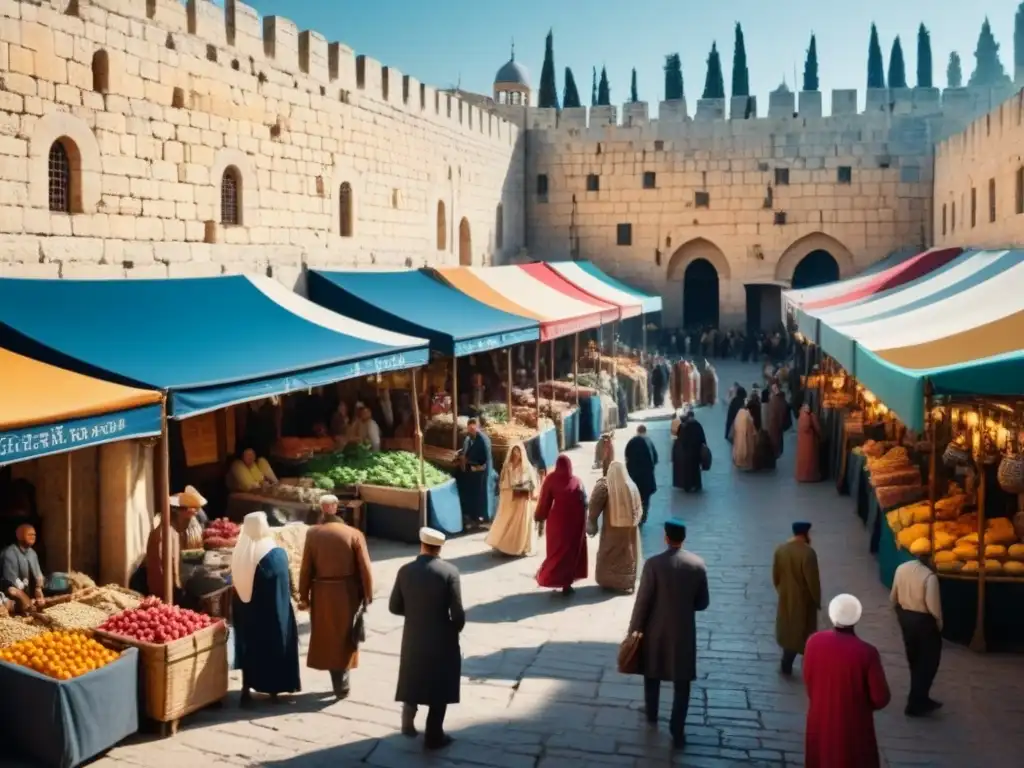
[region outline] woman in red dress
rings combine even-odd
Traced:
[[[579,478],[573,474],[571,460],[564,454],[558,457],[554,471],[544,480],[535,512],[535,520],[546,528],[546,557],[536,577],[539,586],[560,589],[565,594],[571,594],[573,582],[587,577],[588,567],[586,536],[587,504],[586,493]]]

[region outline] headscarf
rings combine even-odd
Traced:
[[[610,526],[620,528],[634,526],[634,511],[641,507],[641,501],[638,489],[633,481],[629,478],[625,464],[620,461],[615,461],[610,464],[606,480],[608,499],[608,514],[607,519]]]
[[[533,469],[528,459],[523,442],[512,444],[502,468],[499,483],[499,488],[505,488],[506,482],[513,487],[525,485],[532,482],[536,486]],[[514,467],[510,459],[517,449],[520,455],[520,463],[518,467]]]
[[[261,511],[248,514],[244,519],[242,529],[232,555],[231,575],[233,584],[242,602],[248,604],[252,598],[255,572],[261,560],[278,545],[272,536],[266,513]]]
[[[566,454],[560,454],[556,461],[555,468],[545,481],[545,484],[550,484],[550,489],[553,493],[574,492],[582,488],[581,480],[573,474],[573,469],[571,461]]]

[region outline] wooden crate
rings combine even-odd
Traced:
[[[160,724],[162,736],[175,733],[182,717],[223,700],[228,693],[228,630],[225,621],[219,621],[215,625],[180,640],[160,645],[142,642],[97,630],[93,631],[97,638],[137,648],[139,652],[140,695],[146,716]]]

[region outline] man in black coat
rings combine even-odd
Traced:
[[[425,527],[420,530],[421,549],[419,557],[399,569],[389,603],[390,613],[405,617],[396,700],[403,703],[402,734],[413,737],[417,735],[414,722],[418,705],[427,705],[429,709],[426,723],[425,746],[431,750],[441,749],[453,741],[442,729],[447,707],[460,701],[461,655],[459,636],[465,625],[465,614],[462,603],[460,579],[457,567],[439,558],[445,535],[435,530]]]
[[[637,427],[637,434],[628,441],[625,450],[625,461],[628,474],[638,489],[642,504],[642,516],[640,522],[641,526],[645,524],[649,512],[650,500],[657,489],[655,477],[655,467],[658,461],[657,451],[652,441],[647,435],[647,427],[642,424]]]
[[[675,519],[665,522],[666,551],[647,560],[644,566],[628,632],[643,634],[640,672],[644,675],[645,714],[649,724],[657,726],[661,681],[673,682],[674,694],[670,725],[674,746],[681,749],[686,743],[684,730],[690,695],[691,682],[696,678],[696,636],[695,613],[706,609],[710,603],[705,562],[682,548],[686,535],[685,524]]]

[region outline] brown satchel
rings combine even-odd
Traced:
[[[620,674],[635,675],[640,674],[640,662],[643,634],[638,632],[632,632],[621,642],[618,653],[617,662],[618,670]]]

